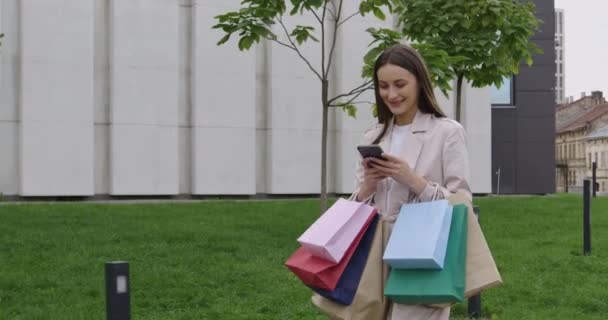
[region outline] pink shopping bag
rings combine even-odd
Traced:
[[[314,256],[336,263],[340,262],[346,252],[371,216],[377,211],[374,207],[364,203],[342,199],[339,199],[298,238],[298,242]]]

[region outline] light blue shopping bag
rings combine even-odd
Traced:
[[[398,216],[384,253],[383,260],[393,268],[402,269],[443,269],[452,218],[452,207],[447,200],[434,201],[403,205]]]

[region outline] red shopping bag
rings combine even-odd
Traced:
[[[340,278],[351,259],[355,251],[369,226],[377,212],[374,210],[367,220],[346,252],[342,260],[337,263],[314,256],[304,247],[298,248],[284,264],[306,285],[330,291],[334,290]]]

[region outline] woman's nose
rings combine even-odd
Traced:
[[[389,88],[388,93],[388,98],[391,99],[396,98],[398,96],[397,92],[398,91],[392,88]]]

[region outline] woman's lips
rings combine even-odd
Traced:
[[[390,102],[389,100],[389,105],[394,108],[396,108],[400,106],[403,102],[403,101]]]

